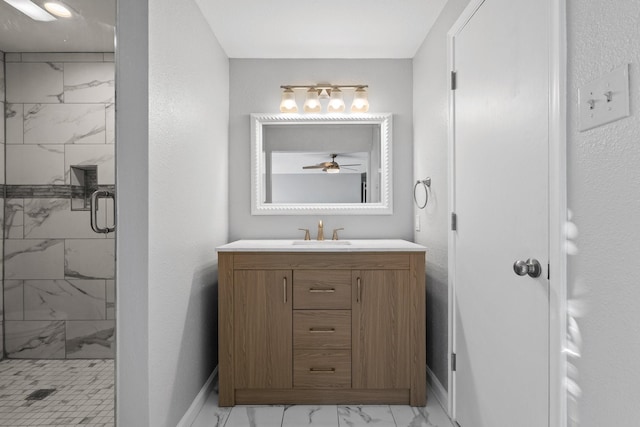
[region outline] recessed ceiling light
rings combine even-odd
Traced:
[[[47,11],[58,17],[65,18],[70,18],[72,15],[71,11],[67,7],[62,4],[58,2],[45,2],[44,7]]]
[[[48,13],[37,5],[29,0],[4,0],[4,1],[29,17],[34,20],[39,21],[53,21],[57,19]]]

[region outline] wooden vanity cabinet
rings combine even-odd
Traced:
[[[238,404],[407,404],[422,407],[426,402],[426,373],[424,252],[356,253],[219,252],[219,406],[231,406]]]

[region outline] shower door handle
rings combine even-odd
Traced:
[[[111,198],[114,202],[114,223],[115,221],[115,193],[107,190],[97,190],[91,195],[90,202],[90,219],[91,227],[94,232],[106,234],[115,231],[115,222],[113,227],[101,227],[97,225],[98,200]]]

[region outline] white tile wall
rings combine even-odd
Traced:
[[[23,284],[23,280],[5,280],[4,284],[5,320],[24,320],[23,306],[24,308]]]
[[[28,53],[22,53],[21,60],[23,62],[101,62],[105,59],[103,53],[75,53],[77,52],[69,53]]]
[[[18,103],[11,104],[7,103],[5,107],[6,140],[7,144],[22,144],[24,139],[24,116],[23,112],[24,104]]]
[[[65,179],[66,184],[70,184],[70,167],[77,165],[98,165],[98,184],[103,185],[111,185],[115,184],[115,146],[111,144],[95,145],[86,145],[74,144],[65,146],[65,157],[64,161]]]
[[[71,357],[113,357],[113,335],[115,312],[114,251],[113,233],[107,236],[90,231],[88,211],[71,211],[69,199],[63,198],[30,198],[9,199],[6,208],[7,220],[5,224],[7,285],[4,294],[10,324],[4,323],[12,345],[8,357]],[[7,75],[7,104],[5,109],[6,163],[7,185],[69,185],[71,165],[97,165],[99,185],[115,185],[114,145],[115,139],[114,72],[113,53],[13,53],[5,55]],[[99,221],[113,224],[112,214],[105,200],[100,202]],[[20,347],[25,343],[33,343],[33,348]]]
[[[67,278],[114,279],[115,243],[113,239],[65,239],[65,274]]]
[[[25,280],[24,285],[24,320],[104,320],[106,316],[105,310],[106,306],[105,302],[106,294],[104,280]]]
[[[61,321],[5,321],[5,347],[8,358],[49,358],[53,359],[64,358],[65,354],[65,322]]]
[[[64,184],[65,160],[64,145],[12,145],[6,144],[6,183],[16,185],[41,185]]]
[[[115,320],[115,303],[116,299],[115,290],[115,280],[106,280],[106,319],[111,320]]]
[[[66,103],[110,103],[114,102],[114,81],[114,63],[66,63],[64,77],[64,97]]]
[[[106,320],[102,321],[66,321],[66,358],[107,358],[112,357],[115,343],[115,321],[111,320]]]
[[[23,199],[5,199],[4,219],[5,217],[4,228],[5,233],[3,238],[7,239],[24,239],[24,230]]]
[[[90,216],[88,211],[72,211],[70,199],[42,198],[36,199],[24,199],[24,238],[71,238],[104,239],[104,236],[93,232],[90,225]],[[101,215],[100,221],[105,221],[105,209],[98,213]]]
[[[24,144],[87,144],[94,143],[105,144],[106,118],[104,104],[24,104]]]
[[[115,104],[111,103],[112,104],[106,104],[106,115],[105,113],[106,121],[106,144],[115,144]]]
[[[5,261],[4,265],[5,273],[5,279],[63,279],[65,276],[64,261],[65,263],[64,240],[59,239],[41,240],[34,239],[23,240],[5,239]]]
[[[63,63],[6,63],[6,102],[11,103],[59,103],[63,102]]]

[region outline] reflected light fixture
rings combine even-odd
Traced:
[[[283,92],[280,107],[280,111],[284,113],[297,113],[298,109],[295,98],[295,92],[290,88],[286,88]]]
[[[31,1],[29,0],[4,0],[5,2],[29,17],[34,20],[43,22],[54,21],[56,20],[56,18],[40,7]]]
[[[63,4],[59,2],[54,2],[50,1],[44,3],[44,7],[47,11],[56,16],[62,18],[68,18],[72,17],[71,11]]]
[[[297,113],[298,109],[295,98],[295,89],[306,89],[306,97],[303,108],[305,113],[321,113],[325,108],[327,113],[341,113],[345,111],[346,107],[343,95],[343,89],[349,89],[354,90],[353,102],[350,111],[353,113],[364,113],[369,110],[369,106],[367,90],[368,85],[331,85],[320,84],[316,85],[284,85],[280,87],[283,91],[280,106],[280,111],[284,113]]]
[[[365,87],[359,87],[355,90],[353,102],[351,108],[351,112],[361,113],[365,113],[369,110],[369,106],[368,97]]]

